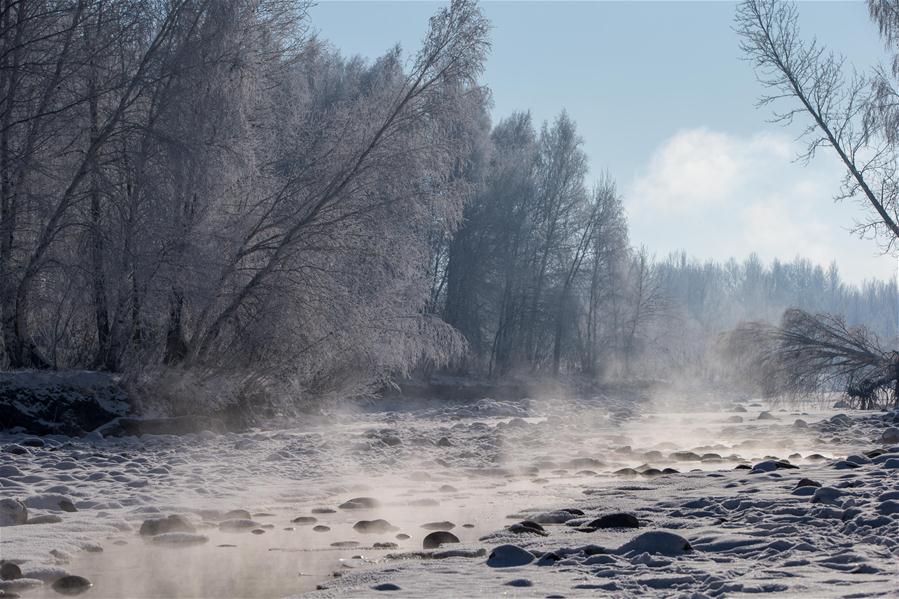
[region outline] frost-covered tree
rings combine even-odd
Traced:
[[[3,2],[0,44],[0,167],[0,309],[5,363],[11,367],[81,367],[136,371],[164,364],[183,370],[273,372],[319,390],[346,371],[363,385],[409,368],[421,360],[444,361],[462,348],[458,334],[427,310],[429,238],[437,223],[452,235],[475,180],[465,174],[485,133],[486,90],[477,82],[488,46],[488,25],[475,2],[457,0],[436,12],[419,51],[407,59],[395,48],[373,63],[346,57],[308,34],[306,3],[282,0],[137,3],[114,0],[72,0],[64,2]]]

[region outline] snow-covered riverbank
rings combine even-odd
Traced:
[[[602,592],[626,596],[678,592],[728,596],[761,591],[822,595],[890,595],[899,583],[899,455],[899,443],[878,442],[895,415],[764,410],[760,405],[718,407],[646,404],[598,398],[576,401],[437,403],[413,407],[387,404],[331,414],[282,431],[109,439],[1,436],[0,496],[23,501],[32,523],[0,528],[0,558],[18,563],[24,578],[0,582],[0,589],[30,597],[54,596],[49,584],[63,574],[83,575],[95,583],[86,596],[288,596],[317,590],[318,596],[370,596],[378,588],[409,596],[575,595]],[[423,539],[435,529],[451,529],[466,556],[435,560],[421,554]],[[158,538],[138,533],[145,520],[180,514],[194,532]],[[636,515],[640,529],[589,529],[593,519],[616,511]],[[653,530],[681,535],[693,549],[645,538],[632,548],[621,546]],[[511,547],[489,561],[496,547],[508,544],[530,552],[517,554],[527,565],[499,569]],[[538,522],[545,533],[512,532],[506,527],[525,520]],[[820,491],[796,484],[805,477],[835,491]],[[777,468],[773,458],[787,460],[800,468]],[[372,497],[372,504],[346,504],[355,497]],[[864,453],[878,448],[888,454],[865,458]],[[839,460],[854,454],[857,468]],[[758,472],[733,468],[759,465]],[[382,519],[388,524],[357,525]]]

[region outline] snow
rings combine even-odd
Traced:
[[[899,417],[894,413],[849,413],[745,404],[746,420],[732,423],[735,411],[695,402],[687,413],[683,406],[590,398],[578,400],[404,404],[397,398],[383,404],[358,404],[317,416],[283,430],[256,430],[246,433],[100,438],[42,437],[44,447],[28,445],[22,435],[0,435],[0,498],[22,500],[33,523],[0,527],[0,558],[20,564],[27,581],[2,586],[35,598],[55,596],[48,584],[64,574],[82,575],[93,581],[96,596],[262,596],[365,597],[382,592],[402,597],[592,595],[600,592],[620,597],[690,595],[709,597],[771,591],[820,597],[895,593],[899,555],[899,447],[879,442]],[[181,516],[186,529],[140,537],[143,521]],[[457,536],[461,543],[423,550],[421,542],[436,524]],[[613,514],[633,514],[640,528],[590,528],[589,523]],[[613,474],[624,467],[643,473],[625,477]],[[756,419],[765,410],[777,419]],[[792,425],[800,415],[807,428]]]

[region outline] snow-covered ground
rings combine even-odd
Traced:
[[[563,596],[604,594],[618,596],[736,596],[764,591],[807,596],[897,596],[899,580],[899,440],[881,443],[883,433],[899,419],[892,413],[834,415],[834,410],[769,410],[758,404],[716,406],[708,397],[655,403],[596,398],[579,400],[407,405],[400,400],[346,408],[278,431],[130,438],[0,437],[0,498],[22,500],[33,523],[0,527],[0,559],[18,563],[23,577],[0,582],[0,589],[36,598],[56,596],[51,584],[65,573],[88,577],[94,584],[85,597],[281,597],[311,593],[316,596]],[[144,520],[180,514],[185,531],[152,536],[139,534]],[[640,528],[593,529],[591,521],[617,511],[635,516]],[[462,542],[423,551],[426,535],[447,528]],[[802,478],[822,485],[796,487]],[[375,500],[345,503],[361,496]]]

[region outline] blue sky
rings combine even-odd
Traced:
[[[578,123],[594,178],[606,169],[617,181],[627,207],[632,240],[660,256],[681,248],[697,258],[742,258],[753,250],[766,260],[804,255],[823,265],[835,259],[845,279],[852,281],[895,276],[896,258],[880,255],[875,242],[856,239],[849,232],[854,218],[865,215],[859,205],[832,202],[842,170],[830,155],[822,155],[807,167],[790,161],[802,146],[794,140],[800,131],[769,124],[770,112],[754,107],[761,90],[750,65],[741,60],[738,37],[733,31],[733,2],[542,2],[496,1],[481,4],[492,25],[492,49],[483,79],[493,92],[495,121],[515,110],[531,110],[536,122],[552,118],[564,107]],[[310,11],[313,28],[345,53],[374,58],[398,42],[410,54],[417,48],[438,2],[322,1]],[[862,2],[804,2],[799,6],[802,32],[816,37],[860,67],[871,65],[883,58],[882,44]]]

